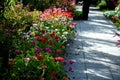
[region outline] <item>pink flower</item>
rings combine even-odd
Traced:
[[[61,50],[57,49],[59,50],[56,50],[56,53],[59,54],[61,53]]]
[[[69,66],[68,71],[72,71],[72,67],[70,67]]]
[[[56,77],[57,73],[56,71],[52,71],[51,73],[54,77],[55,75]]]
[[[21,51],[19,50],[15,50],[16,53],[19,53]]]
[[[117,41],[117,46],[120,46],[120,40]]]
[[[51,49],[48,47],[44,50],[49,51]]]
[[[36,44],[34,43],[38,42],[36,40],[32,40],[32,43]]]
[[[74,60],[70,60],[69,63],[72,64],[74,63]]]
[[[50,48],[48,51],[49,53],[53,53],[53,52]]]
[[[37,51],[38,51],[38,47],[34,47],[34,50]]]

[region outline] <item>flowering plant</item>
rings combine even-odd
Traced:
[[[33,80],[31,79],[39,80],[37,79],[44,80],[57,80],[58,78],[61,79],[67,79],[65,73],[64,75],[64,70],[61,63],[65,60],[63,57],[66,44],[69,39],[69,36],[74,35],[74,31],[75,23],[72,22],[72,17],[71,12],[66,12],[63,10],[59,8],[55,8],[52,10],[53,9],[48,9],[44,11],[41,15],[42,16],[38,16],[37,19],[35,19],[33,20],[37,20],[33,22],[38,24],[33,24],[33,26],[31,26],[29,31],[20,33],[19,36],[14,36],[14,42],[13,40],[14,47],[9,51],[10,53],[9,58],[10,56],[9,63],[9,68],[10,68],[8,72],[10,74],[5,74],[10,76],[6,76],[6,77],[12,80],[13,79],[20,79]],[[71,68],[68,70],[70,71],[73,69]]]

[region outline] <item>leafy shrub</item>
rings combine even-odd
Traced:
[[[80,20],[82,17],[82,11],[75,11],[74,10],[73,15],[74,20]]]
[[[22,9],[20,4],[15,5],[17,6],[12,6],[10,10],[6,10],[4,14],[6,19],[7,19],[5,26],[10,29],[16,29],[16,31],[20,31],[21,32],[25,30],[27,30],[28,31],[30,27],[31,25],[32,27],[32,24],[36,21],[37,17],[41,14],[39,11],[28,12],[30,11],[26,8],[24,9]]]
[[[115,10],[110,11],[106,11],[104,14],[105,16],[113,21],[118,29],[120,29],[120,23],[119,25],[120,21],[120,5],[118,5],[115,9]]]
[[[107,8],[107,4],[105,0],[101,0],[101,1],[98,5],[99,8],[102,9],[106,9]]]

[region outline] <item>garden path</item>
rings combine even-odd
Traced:
[[[77,32],[77,36],[73,42],[74,43],[71,43],[67,49],[67,51],[68,55],[66,57],[69,62],[71,59],[74,60],[74,63],[72,64],[67,63],[65,66],[65,69],[68,70],[68,67],[72,67],[72,71],[68,71],[67,74],[69,78],[70,76],[70,80],[120,80],[120,47],[116,46],[116,43],[118,39],[119,41],[119,37],[113,37],[115,34],[116,29],[112,22],[104,17],[103,12],[99,11],[98,9],[94,7],[90,7],[90,10],[89,17],[88,21],[80,21],[82,20],[75,21],[77,24],[76,28]],[[78,6],[77,6],[78,8],[80,7]]]

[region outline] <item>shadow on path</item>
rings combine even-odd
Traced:
[[[77,24],[76,28],[77,32],[77,35],[73,43],[71,43],[69,47],[66,50],[68,54],[66,57],[68,62],[69,61],[72,59],[74,62],[74,64],[69,64],[69,63],[65,65],[65,69],[67,70],[67,73],[70,78],[70,80],[120,80],[120,49],[117,45],[116,47],[116,41],[120,38],[116,37],[112,37],[115,35],[114,31],[116,30],[114,25],[113,25],[111,21],[107,20],[104,16],[102,12],[101,12],[97,9],[95,7],[91,7],[89,16],[90,16],[88,21],[75,21]],[[69,66],[70,67],[72,67],[72,71],[68,71]]]

